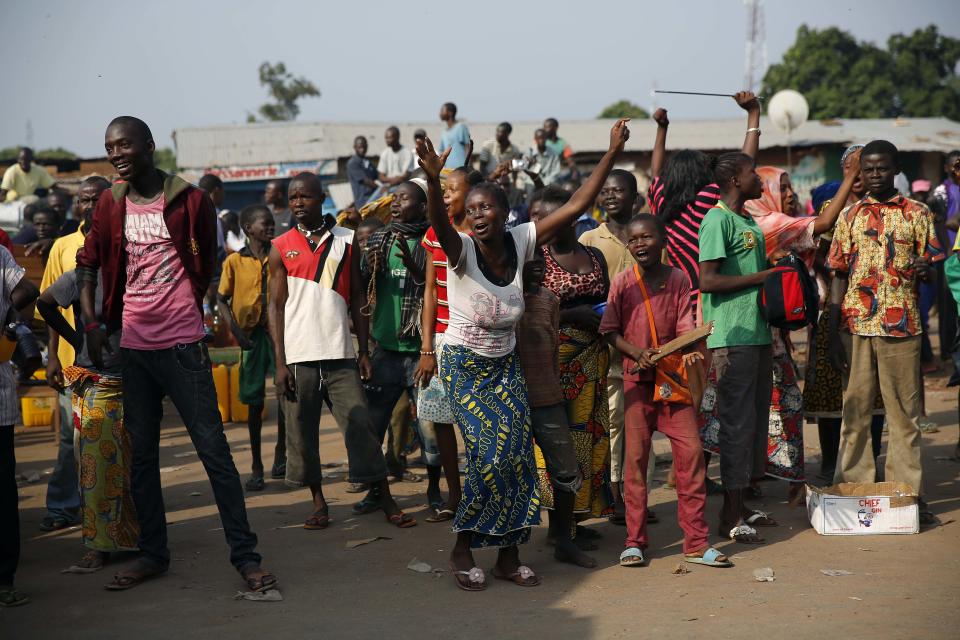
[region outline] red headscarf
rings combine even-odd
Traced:
[[[772,166],[763,166],[756,169],[763,183],[763,193],[760,199],[747,201],[744,207],[758,224],[763,232],[768,256],[779,249],[788,249],[797,253],[809,267],[812,263],[816,246],[813,236],[813,225],[816,217],[793,217],[782,212],[780,180],[786,171]]]

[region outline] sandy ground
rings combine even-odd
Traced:
[[[34,429],[17,433],[18,472],[40,472],[41,480],[20,488],[23,550],[17,585],[32,597],[30,605],[0,612],[0,638],[172,638],[411,637],[688,638],[959,638],[960,630],[960,494],[957,482],[960,463],[952,457],[957,439],[957,389],[944,390],[942,377],[927,384],[928,413],[941,427],[940,432],[922,437],[928,501],[945,525],[910,536],[819,537],[809,525],[804,510],[788,508],[784,482],[764,482],[765,497],[757,506],[773,513],[782,526],[764,531],[769,544],[753,547],[714,540],[737,564],[726,570],[689,565],[689,575],[672,574],[680,560],[682,535],[674,520],[676,493],[661,486],[667,468],[660,466],[651,499],[662,522],[651,527],[650,565],[627,570],[616,565],[625,530],[600,520],[587,524],[603,534],[595,571],[555,563],[541,526],[522,550],[523,558],[543,576],[543,586],[529,590],[498,581],[482,594],[457,590],[449,573],[417,573],[406,567],[415,558],[444,570],[453,538],[447,525],[425,523],[424,482],[393,485],[402,507],[421,521],[414,529],[398,530],[386,523],[380,514],[352,517],[349,505],[358,498],[344,492],[344,447],[330,416],[323,418],[321,449],[324,461],[332,464],[326,489],[334,522],[327,531],[304,531],[307,491],[288,491],[280,481],[268,481],[267,490],[246,499],[250,520],[259,537],[265,565],[280,577],[283,602],[267,603],[234,600],[243,585],[231,567],[208,481],[176,413],[169,407],[160,450],[173,563],[167,575],[125,593],[104,591],[115,565],[93,575],[64,575],[59,572],[82,555],[78,528],[48,535],[39,531],[48,474],[57,453],[49,432]],[[250,462],[246,425],[232,424],[226,428],[241,474],[246,477]],[[806,426],[807,471],[812,481],[820,468],[815,425]],[[276,432],[272,406],[264,448],[269,469]],[[776,582],[755,582],[754,569],[773,567]],[[715,528],[720,499],[709,498],[708,519]],[[347,542],[376,536],[388,538],[348,550]],[[476,554],[481,567],[489,569],[495,560],[492,551]],[[854,575],[828,578],[820,569],[846,569]],[[665,440],[654,442],[659,453],[669,451]]]

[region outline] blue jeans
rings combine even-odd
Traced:
[[[74,452],[74,429],[71,399],[71,393],[58,393],[58,405],[57,409],[60,413],[60,428],[57,461],[48,483],[46,498],[47,517],[62,519],[72,524],[78,522],[80,515],[81,501],[77,471],[77,463]]]
[[[130,436],[133,453],[131,474],[132,492],[141,532],[138,546],[145,560],[163,569],[169,565],[170,555],[167,543],[167,530],[160,476],[159,447],[163,397],[169,396],[183,421],[210,481],[230,552],[230,561],[238,571],[258,565],[261,559],[255,550],[257,540],[248,523],[242,485],[227,442],[218,408],[210,361],[205,343],[194,343],[161,350],[122,349],[125,428]]]
[[[413,379],[420,357],[418,352],[401,352],[377,348],[372,355],[371,362],[373,370],[371,380],[364,385],[372,423],[378,442],[383,443],[390,421],[393,410],[403,393],[408,393],[412,403],[416,403],[416,391]],[[430,422],[425,424],[418,420],[413,422],[420,440],[424,463],[428,466],[440,466],[439,448],[436,439],[436,434]]]

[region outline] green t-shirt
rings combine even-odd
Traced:
[[[764,270],[767,264],[764,238],[761,229],[751,216],[741,216],[730,210],[721,201],[718,206],[710,210],[703,219],[699,232],[699,262],[721,259],[719,273],[723,275],[747,275]],[[702,293],[702,309],[704,322],[714,320],[714,330],[707,340],[707,347],[712,348],[752,345],[765,345],[771,343],[771,334],[769,326],[761,316],[757,298],[759,286],[730,293]]]
[[[401,315],[402,297],[406,279],[411,277],[399,253],[399,247],[394,243],[387,249],[388,261],[385,269],[376,274],[376,304],[372,320],[372,336],[382,348],[393,351],[410,352],[419,352],[421,345],[420,336],[402,339],[398,337],[401,327]],[[407,239],[408,247],[412,255],[417,244],[418,239]]]

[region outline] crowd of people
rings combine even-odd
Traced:
[[[457,587],[470,592],[489,587],[474,551],[498,549],[491,577],[534,588],[542,579],[519,555],[546,508],[555,560],[591,569],[600,533],[587,522],[598,517],[626,527],[620,566],[643,567],[656,513],[648,507],[655,430],[669,440],[684,561],[712,567],[732,567],[731,557],[712,546],[705,496],[723,494],[713,539],[762,545],[758,528],[778,526],[773,515],[749,507],[764,475],[788,481],[788,498],[799,501],[805,481],[803,418],[818,419],[824,483],[875,482],[882,432],[887,432],[886,480],[906,483],[920,499],[922,523],[936,522],[925,504],[920,455],[928,310],[937,305],[943,353],[953,352],[957,308],[944,281],[943,261],[953,251],[960,208],[960,151],[948,154],[943,186],[915,183],[916,200],[898,192],[899,150],[883,139],[851,147],[842,157],[843,180],[815,188],[813,215],[804,215],[786,170],[757,165],[761,105],[751,92],[733,96],[747,116],[742,151],[711,156],[688,149],[667,154],[668,114],[658,109],[649,189],[642,195],[635,173],[614,167],[630,136],[627,118],[612,125],[607,152],[584,176],[551,117],[525,151],[512,142],[509,122],[476,149],[452,102],[440,108],[446,127],[437,145],[421,130],[408,149],[393,126],[375,163],[361,135],[346,168],[355,203],[338,217],[324,213],[324,183],[310,172],[267,184],[262,203],[223,212],[224,184],[211,173],[194,185],[155,168],[153,135],[142,119],[119,116],[106,128],[105,149],[118,179],[86,178],[71,201],[25,148],[3,178],[0,197],[33,199],[31,221],[11,241],[43,256],[45,271],[39,288],[25,278],[8,236],[0,236],[0,309],[6,325],[37,315],[47,327],[47,377],[64,411],[57,463],[48,485],[45,531],[81,524],[84,553],[68,572],[100,571],[119,551],[138,551],[136,559],[119,567],[106,589],[126,590],[165,573],[170,563],[160,472],[160,427],[164,397],[173,401],[209,478],[234,567],[252,592],[276,589],[280,580],[262,565],[243,494],[264,490],[263,417],[271,377],[278,399],[278,436],[269,477],[311,492],[303,528],[322,531],[331,524],[320,455],[319,425],[326,405],[342,435],[348,458],[348,492],[363,494],[352,513],[379,513],[398,529],[418,526],[391,496],[391,481],[421,481],[406,462],[417,446],[426,470],[427,523],[449,523],[456,538],[448,563]],[[802,392],[789,331],[769,325],[757,301],[757,291],[787,258],[819,279],[823,300]],[[18,415],[13,367],[0,362],[0,606],[29,601],[14,585],[20,547],[13,431]],[[205,316],[213,313],[240,347],[239,400],[246,405],[253,467],[245,484],[236,468],[218,410]],[[720,483],[707,478],[707,466],[719,454]]]

